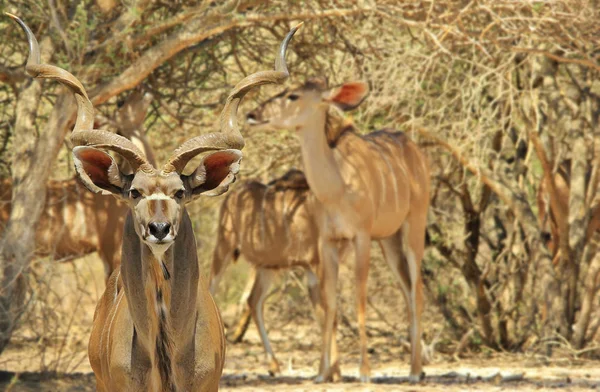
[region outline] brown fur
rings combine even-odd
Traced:
[[[120,264],[121,256],[120,249],[123,222],[127,209],[126,205],[114,198],[88,192],[76,179],[61,181],[52,181],[48,182],[46,201],[36,229],[36,257],[50,256],[57,260],[70,260],[96,251],[104,263],[107,280],[114,269]],[[0,184],[0,237],[10,216],[12,192],[12,181],[4,179]]]
[[[248,182],[229,193],[223,203],[220,211],[217,244],[214,251],[211,275],[211,293],[215,291],[220,277],[229,263],[236,260],[241,255],[257,269],[251,291],[247,296],[249,310],[238,323],[232,339],[239,341],[245,332],[251,314],[258,328],[266,351],[271,358],[270,372],[274,374],[279,372],[280,367],[271,348],[262,317],[262,306],[271,282],[272,271],[281,271],[296,267],[304,268],[309,273],[316,273],[319,262],[317,247],[317,232],[313,217],[314,211],[309,200],[310,191],[304,175],[300,170],[290,170],[285,175],[270,182],[266,185],[256,181]],[[318,294],[310,296],[315,308],[320,307]]]
[[[308,190],[309,188],[308,184],[304,175],[300,170],[292,169],[285,174],[281,177],[270,181],[267,185],[268,187],[272,187],[277,191],[282,191],[290,189],[304,190]]]
[[[171,289],[163,273],[166,269],[162,261],[155,260],[151,265],[151,272],[146,287],[154,289],[154,293],[155,302],[149,302],[149,314],[156,313],[156,318],[152,318],[155,323],[153,327],[156,331],[156,345],[154,362],[159,372],[163,391],[175,391],[175,386],[171,378],[172,370],[172,359],[174,355],[173,349],[174,349],[173,339],[170,332],[169,319],[166,314],[167,310],[167,304],[170,303]],[[148,297],[152,299],[152,293],[147,293]]]
[[[355,82],[346,84],[330,91],[317,84],[308,83],[267,102],[247,115],[248,123],[255,128],[294,130],[299,139],[305,172],[315,203],[315,218],[319,233],[319,246],[321,297],[325,312],[323,327],[323,342],[318,382],[339,379],[339,366],[335,344],[337,303],[336,296],[338,273],[346,243],[353,247],[355,255],[357,310],[359,328],[361,361],[360,370],[361,380],[367,381],[370,373],[367,345],[366,321],[367,280],[370,263],[371,240],[379,240],[386,260],[399,281],[410,317],[411,353],[410,379],[416,382],[422,375],[421,347],[423,291],[420,267],[424,249],[426,220],[429,203],[429,168],[423,152],[401,132],[385,130],[363,136],[344,120],[338,109],[350,109],[361,103],[369,89],[365,83]]]
[[[89,358],[97,380],[98,391],[136,390],[183,391],[191,390],[212,391],[217,389],[224,362],[225,342],[219,312],[195,266],[191,272],[177,271],[183,267],[184,260],[176,259],[165,265],[146,251],[139,266],[134,265],[136,248],[136,244],[124,246],[124,262],[110,278],[107,287],[96,308],[89,346]],[[181,304],[182,297],[177,300],[186,312],[185,317],[174,314],[173,285],[189,287],[194,296]],[[135,291],[146,299],[143,319],[139,319],[130,312],[130,307],[140,303],[138,298],[131,297]],[[133,224],[130,218],[125,227],[126,243],[139,242],[139,238],[133,229]],[[191,339],[179,330],[175,330],[174,320],[178,323],[192,324],[192,328],[186,325],[185,330],[193,334]],[[193,241],[193,232],[180,232],[176,241]],[[191,230],[191,223],[185,213],[184,230]],[[144,320],[137,331],[133,319]],[[142,347],[142,331],[149,340]],[[146,271],[141,274],[135,273],[137,267]],[[124,269],[128,270],[129,278],[125,279]],[[134,264],[129,264],[126,260],[131,260]],[[194,253],[195,265],[197,260]]]
[[[316,233],[311,208],[307,201],[309,190],[304,175],[298,171],[290,171],[280,178],[270,182],[268,186],[256,181],[248,182],[229,193],[222,204],[219,216],[219,227],[217,237],[217,245],[213,259],[213,274],[218,273],[226,266],[226,260],[233,256],[233,252],[237,250],[256,267],[269,268],[289,268],[296,265],[309,265],[316,261],[315,256]]]
[[[327,113],[326,122],[326,129],[325,129],[327,141],[329,146],[333,149],[337,144],[339,139],[345,134],[349,132],[356,132],[356,128],[352,122],[344,118],[342,113],[336,108],[331,107]]]

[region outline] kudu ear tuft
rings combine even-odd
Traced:
[[[368,84],[363,82],[349,82],[351,83],[346,83],[339,87],[335,88],[330,92],[328,100],[339,107],[343,110],[351,110],[357,107],[365,98],[368,94],[369,90]]]
[[[83,184],[91,191],[96,193],[107,191],[114,194],[118,194],[122,193],[124,182],[123,177],[114,159],[107,153],[101,150],[91,147],[83,146],[73,147],[73,157],[76,170]]]
[[[230,184],[235,181],[235,175],[238,173],[242,154],[240,150],[230,149],[212,153],[204,157],[196,170],[188,178],[190,187],[193,195],[216,196],[225,193],[228,189]]]

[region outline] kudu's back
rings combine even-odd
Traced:
[[[368,209],[374,238],[388,236],[397,230],[397,224],[405,219],[412,203],[422,202],[426,207],[429,193],[429,169],[427,159],[417,145],[402,132],[391,129],[386,129],[363,135],[353,130],[346,132],[339,137],[333,150],[343,178],[348,187],[357,195],[356,205],[360,210]]]
[[[228,251],[243,255],[257,267],[268,268],[288,268],[295,265],[308,265],[317,261],[317,230],[314,222],[309,190],[304,175],[297,171],[292,179],[289,174],[266,185],[256,181],[247,182],[229,194],[223,204],[220,212],[217,244],[216,259],[225,258]]]

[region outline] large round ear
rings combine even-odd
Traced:
[[[363,82],[348,82],[325,93],[325,100],[330,102],[336,105],[345,111],[354,109],[363,101],[368,94],[369,90],[368,84]]]
[[[193,196],[201,195],[210,196],[216,196],[225,193],[228,189],[230,184],[235,181],[235,177],[239,170],[242,154],[240,150],[234,149],[229,149],[215,152],[205,156],[195,171],[190,176],[183,176],[191,190]]]
[[[83,146],[73,147],[73,157],[76,171],[83,184],[91,191],[95,193],[101,192],[105,194],[109,192],[116,195],[121,195],[126,182],[126,178],[120,171],[114,159],[107,153],[101,150],[91,147]]]

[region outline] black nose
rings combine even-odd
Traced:
[[[170,223],[164,222],[153,222],[149,224],[149,228],[150,234],[157,238],[159,240],[161,240],[165,238],[169,232],[171,227]]]

